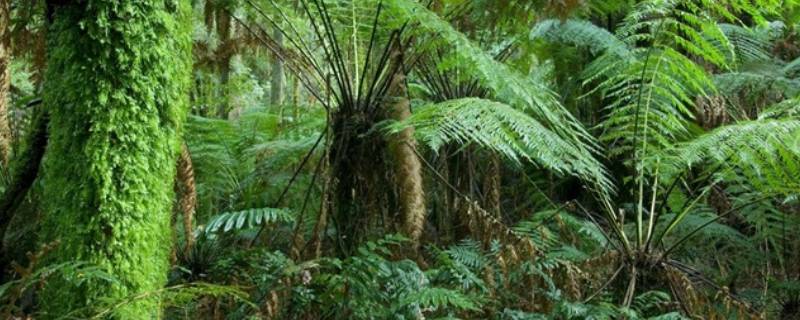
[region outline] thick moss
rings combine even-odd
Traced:
[[[83,0],[53,7],[52,22],[48,31],[48,66],[43,100],[51,115],[49,144],[42,164],[45,208],[40,242],[48,242],[58,239],[60,243],[51,262],[82,261],[97,265],[118,279],[117,283],[97,279],[78,284],[61,279],[49,279],[40,297],[41,310],[51,319],[79,309],[78,318],[109,301],[159,289],[166,281],[171,238],[169,226],[175,161],[179,150],[179,135],[185,115],[191,63],[187,0]],[[145,298],[116,309],[112,314],[115,319],[152,319],[160,317],[160,303],[157,298]]]

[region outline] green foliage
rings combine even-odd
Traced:
[[[216,232],[220,231],[225,232],[249,228],[256,226],[279,222],[293,222],[293,216],[287,210],[271,208],[259,208],[240,211],[223,213],[216,216],[210,220],[205,228],[205,232]]]
[[[419,44],[419,50],[437,50],[437,48],[447,48],[438,66],[440,72],[453,72],[463,77],[478,81],[480,85],[490,91],[493,100],[512,106],[518,110],[531,114],[533,118],[552,131],[559,137],[578,148],[585,158],[591,157],[597,146],[594,140],[577,120],[562,106],[553,92],[545,83],[527,78],[512,69],[508,66],[496,61],[490,56],[471,42],[466,36],[457,31],[447,22],[415,2],[406,0],[387,1],[387,6],[394,12],[417,26],[416,30],[427,42]],[[595,177],[591,182],[599,184],[599,178]],[[424,37],[434,33],[437,37]]]
[[[645,319],[730,318],[737,312],[764,312],[768,318],[792,318],[800,299],[797,281],[798,226],[800,50],[796,1],[760,0],[526,1],[448,0],[427,3],[413,0],[196,1],[190,27],[187,1],[88,1],[53,6],[48,33],[48,70],[43,103],[53,116],[42,177],[34,185],[45,192],[23,198],[33,219],[39,206],[44,208],[40,239],[63,241],[47,264],[0,285],[0,312],[23,317],[32,304],[20,296],[34,296],[35,318],[107,318],[350,319]],[[417,256],[409,254],[407,239],[395,235],[403,206],[388,157],[372,145],[411,127],[424,147],[423,183],[428,216]],[[181,134],[191,152],[197,191],[195,244],[190,248],[174,243],[175,267],[168,268],[174,161]],[[14,119],[26,116],[22,106],[35,96],[31,41],[15,40],[11,82]],[[399,70],[407,77],[412,116],[401,122],[388,122],[388,83]],[[268,79],[278,59],[292,72],[293,104],[267,105]],[[21,39],[32,35],[25,17],[17,17]],[[478,216],[463,198],[487,206],[487,215]],[[349,223],[366,226],[363,235],[339,227]],[[226,16],[232,19],[230,34],[222,34]],[[39,228],[33,224],[11,231],[18,234]],[[14,1],[14,10],[27,12],[26,5]],[[31,130],[23,119],[15,129]],[[403,54],[403,66],[395,65],[398,52]],[[358,209],[335,211],[352,203]]]
[[[700,164],[712,164],[723,168],[719,175],[731,180],[735,177],[742,177],[768,194],[795,195],[798,189],[797,182],[800,173],[795,165],[798,158],[797,139],[800,122],[792,119],[777,120],[765,119],[754,121],[748,121],[722,127],[691,140],[677,145],[673,148],[664,152],[663,156],[659,155],[657,159],[664,164],[662,173],[667,176],[673,175]]]
[[[202,297],[231,297],[249,307],[254,309],[257,307],[248,301],[246,293],[235,287],[205,283],[198,282],[196,283],[182,284],[145,292],[141,292],[121,299],[102,299],[98,305],[90,306],[92,310],[84,313],[92,315],[87,319],[105,319],[117,312],[120,308],[124,308],[129,305],[134,305],[142,300],[156,299],[162,302],[164,307],[179,306],[188,302],[197,300]],[[68,319],[71,315],[65,315]]]
[[[326,286],[320,297],[322,303],[328,306],[323,313],[337,318],[365,319],[382,318],[391,318],[413,319],[422,316],[447,316],[452,318],[460,311],[476,310],[480,304],[475,298],[458,291],[436,286],[430,282],[427,276],[416,264],[409,260],[393,261],[386,259],[391,252],[389,247],[403,244],[406,240],[397,236],[388,236],[380,240],[368,243],[358,248],[358,254],[342,260],[333,259],[322,265],[333,269],[317,278]]]
[[[30,63],[27,61],[19,59],[21,60],[12,60],[10,67],[11,81],[10,85],[12,94],[11,101],[23,101],[34,94],[35,90],[32,80],[33,75],[31,71]],[[22,104],[11,104],[18,108],[22,106]]]
[[[112,275],[107,273],[101,269],[83,262],[75,261],[70,261],[37,268],[30,273],[22,274],[20,278],[8,281],[0,285],[0,314],[5,317],[20,316],[24,314],[18,307],[17,303],[24,295],[28,294],[36,287],[42,283],[53,280],[72,285],[79,286],[88,282],[96,282],[112,284],[119,284],[118,280]]]
[[[274,110],[261,107],[244,109],[239,118],[231,121],[195,116],[188,117],[186,137],[198,182],[198,221],[205,223],[215,216],[223,212],[233,212],[246,208],[256,208],[272,206],[291,178],[295,167],[313,146],[324,126],[324,119],[319,110],[307,111],[298,118],[281,124],[281,120]],[[285,204],[295,212],[299,212],[303,194],[291,192]],[[297,188],[308,184],[313,168],[307,168],[299,174]],[[313,156],[317,157],[321,152],[316,152]]]
[[[548,41],[568,44],[580,47],[585,47],[589,49],[592,54],[598,55],[606,53],[621,57],[626,57],[630,55],[630,51],[626,43],[620,40],[613,34],[605,29],[596,26],[588,21],[571,19],[564,21],[550,19],[542,21],[536,24],[531,31],[530,36],[531,39],[544,39]]]
[[[565,140],[525,113],[502,103],[476,98],[466,98],[418,107],[412,116],[403,123],[394,124],[391,128],[394,133],[409,125],[415,127],[419,140],[427,144],[431,150],[438,150],[446,144],[468,145],[474,143],[498,153],[519,164],[523,160],[534,162],[557,173],[574,175],[597,184],[604,189],[610,189],[610,183],[601,164],[578,147]]]

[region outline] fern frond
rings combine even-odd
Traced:
[[[228,232],[232,230],[238,230],[251,228],[258,225],[274,223],[285,223],[294,221],[294,218],[288,210],[275,208],[257,208],[239,211],[222,213],[212,218],[208,223],[205,229],[206,232]]]
[[[591,93],[599,92],[610,102],[606,107],[608,114],[599,126],[604,130],[599,140],[610,145],[610,154],[615,156],[637,152],[664,150],[675,141],[679,141],[688,137],[689,121],[694,117],[693,106],[695,97],[706,95],[706,91],[713,89],[713,84],[705,71],[685,56],[670,48],[634,49],[634,60],[621,60],[614,56],[606,54],[592,62],[585,72],[584,84],[588,85],[596,79],[603,79]]]
[[[724,47],[726,44],[711,40],[712,44],[718,47],[718,50],[732,53],[727,58],[731,65],[739,66],[759,62],[768,61],[771,59],[772,41],[773,40],[770,34],[761,29],[757,29],[749,28],[734,24],[720,23],[718,27],[728,40],[732,50],[728,51]]]
[[[419,107],[407,121],[389,126],[395,132],[407,126],[415,127],[419,140],[427,144],[433,151],[448,143],[455,142],[462,145],[475,144],[499,153],[515,162],[530,161],[561,174],[571,174],[596,184],[607,190],[611,190],[611,184],[602,165],[588,152],[572,144],[523,112],[502,103],[478,98],[465,98]]]
[[[627,43],[632,46],[639,42],[650,42],[652,46],[661,46],[679,48],[693,55],[720,67],[727,68],[726,51],[731,50],[730,43],[718,26],[712,15],[720,15],[729,20],[736,20],[733,14],[723,5],[708,1],[690,1],[648,0],[637,4],[632,12],[627,15],[617,34],[622,39]]]
[[[491,99],[502,102],[529,113],[538,121],[562,138],[573,143],[578,147],[590,151],[597,151],[597,145],[593,138],[573,115],[561,105],[553,91],[543,83],[537,82],[523,76],[506,65],[495,61],[491,56],[471,42],[465,35],[457,31],[447,22],[415,1],[407,0],[392,0],[386,2],[388,8],[398,16],[408,20],[414,27],[415,35],[426,40],[418,44],[421,51],[448,48],[439,66],[442,72],[459,72],[468,78],[478,80],[481,86],[489,91]]]
[[[720,92],[727,96],[734,96],[738,94],[745,94],[751,96],[757,96],[769,91],[779,92],[790,97],[797,96],[800,91],[800,80],[788,78],[776,72],[732,72],[715,75],[714,80]]]
[[[680,144],[655,157],[665,165],[662,169],[665,175],[672,176],[682,171],[702,163],[709,163],[727,168],[721,176],[731,175],[745,178],[766,192],[781,194],[796,194],[799,186],[800,176],[800,168],[797,164],[800,154],[798,135],[800,131],[800,120],[770,120],[748,121],[722,127],[691,140]]]
[[[481,251],[479,242],[470,239],[466,239],[457,244],[449,247],[445,251],[453,260],[476,270],[480,270],[487,263],[485,255]]]
[[[796,99],[791,99],[785,100],[770,107],[762,111],[759,115],[758,120],[777,119],[798,119],[800,116],[800,100]]]
[[[406,296],[401,302],[402,305],[412,305],[416,304],[427,310],[434,311],[443,308],[447,310],[467,310],[474,311],[479,310],[479,304],[469,297],[457,291],[443,288],[424,288],[419,291]]]
[[[565,21],[550,19],[537,23],[533,28],[530,34],[531,39],[542,39],[553,42],[567,43],[579,47],[587,47],[594,54],[600,54],[606,52],[619,57],[624,57],[630,54],[630,50],[626,43],[620,40],[614,35],[605,29],[597,26],[588,21],[571,19]]]

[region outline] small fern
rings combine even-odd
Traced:
[[[212,218],[206,226],[205,231],[211,233],[220,231],[227,232],[234,230],[248,229],[258,225],[274,223],[286,223],[294,221],[294,218],[288,210],[276,208],[257,208],[239,211],[222,213]]]

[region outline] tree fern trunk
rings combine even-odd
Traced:
[[[416,145],[413,128],[408,127],[390,138],[390,142],[395,164],[395,174],[398,185],[398,198],[403,219],[403,228],[405,233],[411,240],[416,249],[419,239],[423,230],[426,216],[425,199],[423,188],[422,165],[414,149]],[[393,120],[402,121],[410,117],[410,105],[406,94],[405,75],[399,72],[392,81],[395,89],[395,100],[391,108]]]
[[[304,247],[303,257],[306,259],[319,259],[322,253],[322,239],[327,228],[328,214],[331,207],[330,203],[331,177],[327,166],[329,154],[326,151],[325,158],[322,162],[323,167],[321,172],[321,176],[323,179],[319,213],[313,229],[311,237]]]
[[[184,253],[188,253],[191,249],[194,243],[193,228],[193,219],[196,207],[197,200],[197,196],[194,172],[191,156],[188,149],[188,147],[185,143],[181,145],[181,151],[178,159],[176,168],[177,172],[175,182],[175,190],[178,196],[178,210],[182,216],[185,242]]]
[[[65,315],[70,311],[101,307],[106,299],[116,300],[163,288],[169,266],[170,240],[170,216],[174,193],[175,162],[180,148],[179,137],[186,111],[191,66],[190,5],[188,1],[120,0],[69,1],[54,7],[48,37],[48,66],[43,101],[50,114],[49,141],[43,166],[44,217],[42,223],[42,242],[57,240],[61,242],[50,258],[51,263],[82,261],[94,265],[116,278],[116,282],[89,277],[81,285],[55,277],[47,280],[40,297],[41,309],[49,318]],[[150,295],[111,310],[110,319],[159,319],[162,314],[159,297]],[[71,315],[81,319],[87,314],[79,313]]]
[[[490,154],[488,168],[484,175],[484,188],[485,208],[499,218],[501,213],[500,206],[500,191],[501,183],[500,160],[496,154]]]
[[[7,168],[11,142],[11,132],[8,119],[8,104],[10,84],[10,64],[11,60],[10,39],[10,4],[8,0],[0,1],[0,164],[1,172],[7,172]]]

